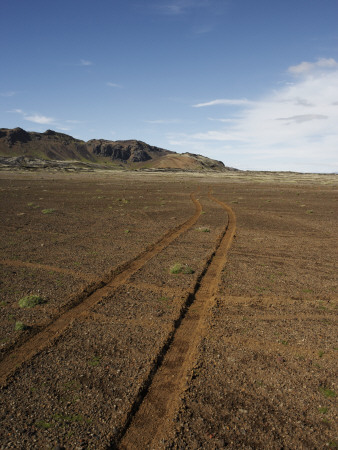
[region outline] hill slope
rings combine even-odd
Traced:
[[[165,169],[174,169],[194,171],[219,171],[236,170],[227,167],[221,162],[203,156],[190,153],[181,154],[150,145],[137,140],[111,141],[100,139],[94,139],[87,142],[76,139],[71,136],[51,130],[42,133],[28,132],[20,128],[8,129],[0,128],[0,156],[7,158],[23,157],[33,159],[52,161],[77,161],[115,165],[130,168]]]

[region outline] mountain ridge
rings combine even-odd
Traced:
[[[26,131],[18,127],[13,129],[0,128],[0,157],[5,158],[26,158],[48,161],[75,161],[111,165],[132,169],[165,169],[207,171],[215,171],[222,172],[235,169],[225,166],[223,162],[189,152],[181,154],[145,143],[135,139],[113,141],[102,139],[92,139],[87,142],[73,137],[69,135],[51,130],[47,130],[42,133],[31,131]]]

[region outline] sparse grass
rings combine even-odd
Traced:
[[[51,208],[49,209],[43,209],[41,212],[44,214],[50,214],[54,212],[55,210]]]
[[[125,229],[124,232],[125,234],[129,234],[130,232],[130,230],[129,229]]]
[[[179,263],[175,263],[170,269],[170,273],[172,274],[176,274],[181,273],[183,265]]]
[[[328,398],[332,398],[336,397],[336,394],[334,390],[327,388],[329,387],[321,386],[319,389],[319,390],[324,396]]]
[[[28,295],[30,296],[23,297],[23,298],[19,300],[19,307],[22,308],[32,308],[40,304],[46,303],[46,300],[41,297],[42,296],[32,295]]]
[[[307,289],[303,289],[302,292],[305,293],[313,293],[313,290],[311,289],[305,288]]]
[[[312,214],[315,212],[312,210],[308,210],[307,209],[306,214]]]
[[[85,418],[81,415],[71,415],[55,414],[53,417],[54,420],[58,422],[67,423],[80,423],[85,421]]]
[[[319,407],[318,410],[321,414],[327,414],[327,413],[329,409],[328,407]]]
[[[194,270],[190,267],[188,265],[179,263],[175,263],[170,269],[170,273],[173,274],[177,274],[181,273],[186,274],[190,274],[194,273]]]
[[[93,367],[95,367],[99,365],[101,361],[101,357],[99,356],[95,356],[89,361],[89,365]]]
[[[191,267],[186,265],[185,267],[184,265],[183,272],[185,274],[193,274],[194,272],[194,271]]]
[[[199,227],[195,229],[198,231],[203,232],[210,232],[210,228],[206,227]]]
[[[38,420],[40,421],[36,421],[35,424],[38,428],[47,429],[51,428],[54,425],[48,422],[42,421],[44,420]]]
[[[322,358],[324,354],[324,351],[319,351],[318,354],[320,358]]]
[[[17,321],[15,324],[15,330],[18,331],[23,331],[29,328],[28,327],[28,326],[22,322],[21,321]]]

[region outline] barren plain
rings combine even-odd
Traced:
[[[233,172],[218,174],[123,172],[99,172],[81,173],[0,171],[1,275],[0,323],[1,448],[34,449],[98,449],[111,448],[144,449],[333,448],[337,447],[337,269],[337,176]],[[22,298],[36,296],[39,300],[35,307],[20,307]]]

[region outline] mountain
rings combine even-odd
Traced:
[[[41,160],[45,163],[61,161],[79,161],[83,163],[87,163],[135,169],[179,170],[200,171],[220,171],[237,170],[223,166],[223,162],[217,161],[203,156],[190,153],[179,154],[175,152],[150,145],[138,140],[126,140],[112,141],[100,139],[93,139],[86,142],[65,134],[49,130],[43,133],[33,132],[28,132],[20,128],[8,129],[0,128],[0,150],[1,162],[11,160],[15,166],[17,160],[21,165],[23,160]]]

